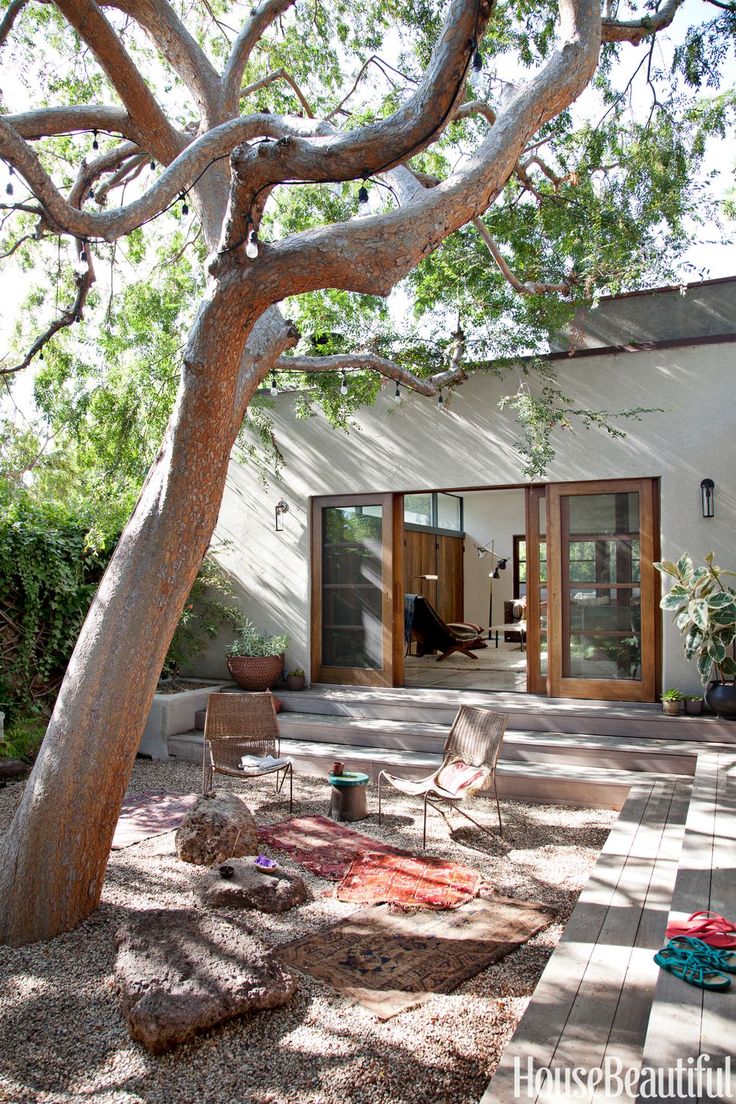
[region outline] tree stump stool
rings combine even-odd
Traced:
[[[328,780],[332,788],[329,815],[331,819],[344,822],[351,822],[364,819],[368,816],[366,788],[370,777],[365,773],[348,771],[340,775],[328,774]]]

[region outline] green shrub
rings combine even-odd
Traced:
[[[7,758],[20,759],[29,762],[33,761],[43,740],[47,724],[46,719],[36,715],[37,716],[18,716],[5,731],[5,738],[0,744],[0,758]]]

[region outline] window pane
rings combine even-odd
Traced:
[[[433,525],[432,516],[432,493],[420,494],[406,495],[404,498],[404,519],[405,523],[428,526]]]
[[[459,532],[462,531],[461,504],[461,499],[457,496],[440,493],[436,495],[437,513],[437,527]]]
[[[368,668],[373,669],[382,668],[382,511],[379,504],[362,507],[324,508],[323,515],[322,571],[323,663],[327,666]]]

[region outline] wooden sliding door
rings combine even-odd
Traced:
[[[546,497],[549,585],[547,636],[549,645],[549,692],[551,696],[609,700],[654,701],[656,695],[658,586],[652,564],[656,556],[657,509],[655,480],[638,479],[548,485]]]
[[[401,497],[388,494],[368,494],[359,496],[335,496],[312,500],[312,681],[332,683],[390,686],[403,678],[403,634],[401,627],[403,616],[403,591],[401,584],[402,532]]]

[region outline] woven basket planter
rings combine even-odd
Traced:
[[[284,665],[284,654],[274,656],[227,656],[227,666],[232,679],[243,689],[255,691],[264,691],[271,688],[279,679],[282,673]]]

